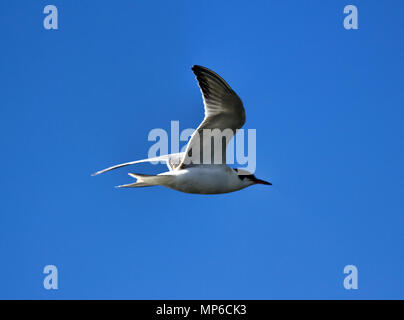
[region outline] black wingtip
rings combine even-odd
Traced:
[[[206,78],[211,78],[213,82],[214,81],[218,83],[225,88],[228,92],[229,93],[233,93],[233,91],[231,88],[224,79],[215,72],[209,68],[198,65],[193,65],[192,68],[193,73],[195,74],[200,85],[201,87],[201,79]],[[206,79],[208,82],[210,81]]]
[[[207,68],[199,65],[193,65],[191,68],[191,70],[195,72],[196,71],[203,70],[207,70]]]

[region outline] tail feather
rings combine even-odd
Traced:
[[[121,185],[115,187],[118,188],[125,188],[142,187],[149,187],[153,185],[151,185],[146,183],[140,182],[134,182],[136,183]]]
[[[128,175],[138,180],[134,183],[117,186],[117,188],[124,188],[143,187],[156,186],[161,184],[167,177],[166,176],[150,175],[142,174],[128,173]]]

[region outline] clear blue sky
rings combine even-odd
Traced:
[[[328,298],[335,299],[404,298],[404,196],[403,142],[404,92],[404,5],[402,1],[235,1],[229,2],[207,1],[45,1],[1,0],[0,5],[0,34],[2,41],[0,53],[0,163],[2,170],[0,182],[0,298],[77,299],[108,298],[137,299],[233,299]],[[272,181],[273,187],[255,186],[236,193],[213,196],[187,195],[160,187],[123,190],[113,189],[115,185],[132,181],[127,172],[158,172],[167,169],[146,164],[96,177],[89,176],[93,172],[113,164],[146,157],[150,144],[146,136],[152,128],[169,129],[171,120],[180,120],[181,129],[197,126],[203,115],[201,95],[190,68],[195,63],[214,69],[227,80],[243,99],[247,114],[246,128],[257,129],[257,176]],[[42,287],[44,265],[55,264],[59,271],[59,291],[47,291]],[[43,7],[52,3],[59,8],[59,31],[48,31],[43,28]],[[359,30],[346,31],[343,27],[343,7],[352,3],[359,8]],[[355,264],[359,271],[359,290],[349,292],[343,288],[344,265]]]

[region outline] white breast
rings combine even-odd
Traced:
[[[232,169],[225,165],[200,165],[196,166],[192,166],[178,171],[172,171],[161,174],[164,175],[171,175],[172,179],[163,184],[166,187],[187,193],[208,194],[226,193],[242,189],[242,188],[246,187],[238,177],[236,173]]]

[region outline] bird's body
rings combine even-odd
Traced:
[[[191,137],[185,152],[130,162],[118,165],[99,171],[95,175],[118,168],[143,162],[165,161],[170,171],[155,175],[149,175],[129,173],[129,175],[137,179],[135,183],[118,186],[128,188],[154,186],[159,185],[182,192],[198,194],[218,194],[227,193],[239,190],[254,184],[260,184],[271,185],[271,183],[258,179],[252,174],[244,170],[234,169],[226,165],[226,146],[237,130],[241,128],[245,121],[245,110],[239,97],[221,77],[207,68],[199,66],[192,66],[200,87],[205,107],[205,118],[198,128]],[[212,136],[205,136],[205,131],[215,132]],[[226,142],[224,145],[222,133],[225,133]]]
[[[164,186],[181,192],[199,194],[216,194],[227,193],[239,190],[246,186],[245,181],[240,179],[236,171],[235,171],[226,165],[217,164],[219,165],[212,164],[214,165],[203,165],[191,166],[184,169],[166,172],[157,176],[165,176],[170,178],[160,184]]]

